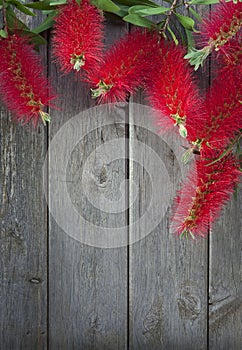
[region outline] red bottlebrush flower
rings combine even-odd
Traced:
[[[53,37],[52,41],[53,45],[53,55],[63,71],[67,73],[73,69],[78,71],[81,69],[87,72],[99,63],[102,56],[103,42],[103,17],[100,11],[96,7],[91,5],[88,0],[82,0],[80,6],[76,0],[70,0],[68,3],[60,7],[59,13],[55,20]]]
[[[175,201],[175,205],[174,216],[172,220],[172,229],[179,235],[190,236],[194,238],[200,236],[205,237],[208,232],[209,227],[218,217],[223,206],[227,200],[229,200],[234,188],[239,182],[241,174],[239,170],[239,166],[235,158],[231,154],[210,165],[208,160],[201,159],[197,161],[196,167],[189,173],[188,180],[180,192]]]
[[[239,0],[236,4],[233,1],[227,2],[224,1],[214,7],[210,19],[208,18],[204,20],[200,30],[200,35],[201,43],[212,48],[209,50],[219,50],[223,46],[232,38],[238,33],[241,28],[242,22],[242,4]]]
[[[88,80],[93,87],[92,92],[94,98],[99,97],[99,102],[108,102],[125,101],[129,94],[134,93],[137,88],[142,86],[145,78],[152,69],[152,65],[151,54],[158,43],[158,37],[157,33],[145,31],[139,29],[128,34],[112,46],[106,54],[104,61],[99,68],[91,72],[88,77]]]
[[[199,66],[203,64],[203,62],[212,51],[221,52],[226,53],[227,45],[230,41],[240,31],[242,23],[242,1],[235,3],[233,1],[227,2],[221,0],[220,4],[214,6],[210,19],[207,15],[207,19],[203,21],[202,25],[201,25],[199,38],[200,44],[203,48],[199,50],[193,48],[184,58],[190,59],[190,63],[195,66],[195,70],[197,70]]]
[[[27,39],[14,34],[5,39],[0,40],[0,54],[1,58],[0,73],[1,77],[0,86],[0,91],[3,102],[5,103],[7,107],[15,116],[17,120],[22,122],[25,124],[32,120],[35,126],[40,118],[41,117],[44,123],[49,120],[49,115],[44,110],[44,108],[50,105],[50,101],[55,97],[50,94],[50,90],[47,79],[44,75],[43,68],[39,57],[32,45],[28,44]]]
[[[242,48],[242,33],[240,33],[233,39],[232,39],[224,45],[224,53],[225,53],[220,59],[220,64],[224,66],[224,70],[229,73],[229,69],[233,69],[236,65],[239,65],[240,72],[238,73],[241,74],[242,51],[241,46]]]
[[[188,62],[184,60],[185,51],[182,47],[169,44],[161,43],[159,50],[156,53],[156,64],[157,68],[150,72],[150,78],[148,82],[146,91],[148,96],[149,101],[152,107],[158,110],[157,117],[158,125],[164,130],[168,130],[176,125],[179,125],[180,134],[185,137],[190,141],[195,141],[198,137],[198,132],[204,122],[204,116],[205,110],[203,101],[199,95],[198,90],[193,77],[193,69],[189,66]],[[163,115],[170,117],[170,123],[167,124],[167,118],[163,118]]]
[[[241,62],[240,69],[238,64],[232,70],[231,66],[229,70],[222,68],[215,79],[207,95],[206,104],[208,113],[206,114],[207,118],[205,121],[205,125],[201,132],[201,138],[197,141],[200,145],[202,154],[206,155],[206,152],[213,150],[223,150],[242,128],[242,93]]]

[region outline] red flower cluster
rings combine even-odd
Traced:
[[[240,101],[242,101],[242,84],[241,71],[237,65],[233,69],[229,68],[229,76],[227,75],[228,71],[223,69],[219,72],[212,85],[208,93],[206,101],[207,111],[208,111],[207,116],[203,130],[203,137],[199,141],[201,148],[201,152],[205,154],[208,149],[213,150],[223,150],[227,147],[229,143],[236,135],[242,127],[242,105]]]
[[[127,34],[117,42],[103,56],[103,18],[98,9],[90,4],[89,0],[82,0],[80,5],[76,0],[68,0],[67,4],[60,7],[54,27],[53,44],[53,53],[63,72],[69,72],[73,69],[85,71],[84,79],[91,84],[93,97],[98,98],[98,102],[109,102],[124,101],[139,87],[145,87],[151,106],[157,110],[158,123],[162,130],[172,130],[177,126],[181,135],[191,143],[191,151],[200,151],[200,156],[196,163],[196,167],[190,173],[186,182],[175,201],[176,207],[172,226],[179,235],[205,236],[211,223],[216,219],[223,205],[229,198],[240,178],[239,165],[232,153],[233,141],[242,129],[241,50],[241,15],[242,3],[222,2],[212,14],[212,19],[204,21],[201,34],[205,48],[188,53],[196,69],[213,50],[226,53],[220,57],[223,66],[218,72],[204,101],[200,96],[197,85],[193,77],[193,70],[184,59],[185,51],[182,47],[166,43],[160,38],[156,32],[139,29]],[[9,109],[15,114],[17,119],[26,123],[31,120],[36,124],[40,116],[44,122],[50,118],[43,108],[50,105],[51,98],[47,80],[44,75],[38,56],[24,38],[14,34],[5,39],[0,40],[0,53],[2,60],[0,68],[1,79],[0,90],[3,99]]]
[[[242,59],[242,49],[241,51],[242,43],[242,33],[240,32],[239,32],[234,39],[232,39],[224,45],[223,50],[226,54],[221,56],[220,60],[222,65],[225,65],[225,69],[228,73],[229,69],[233,69],[237,64],[239,67],[239,74],[241,74],[242,72],[242,63],[241,65]]]
[[[82,0],[80,6],[76,0],[70,0],[67,4],[60,7],[59,13],[55,19],[54,32],[52,41],[53,45],[53,55],[63,71],[67,73],[74,69],[78,71],[81,69],[87,72],[99,63],[102,56],[103,42],[103,18],[101,12],[95,7],[90,4],[88,0]]]
[[[22,122],[25,124],[32,120],[35,126],[40,118],[41,117],[44,123],[49,120],[49,115],[44,110],[44,108],[50,105],[50,101],[55,97],[50,93],[48,82],[44,74],[40,59],[32,46],[28,44],[27,39],[14,34],[5,39],[0,40],[0,55],[1,59],[0,72],[1,76],[0,87],[1,96],[8,109],[14,114],[17,120]]]
[[[159,49],[155,51],[154,59],[156,62],[155,68],[150,73],[150,78],[147,84],[146,92],[151,106],[159,111],[157,117],[158,124],[164,131],[175,125],[178,125],[181,135],[185,137],[190,141],[195,141],[198,137],[198,132],[201,128],[204,122],[204,112],[205,114],[204,102],[199,95],[197,86],[193,78],[193,69],[189,66],[188,62],[184,60],[185,51],[181,46],[169,45],[161,42]],[[167,116],[171,119],[169,125],[167,125],[167,118],[163,118],[163,115]]]
[[[239,0],[236,4],[232,1],[228,2],[222,1],[216,6],[214,6],[210,19],[208,18],[204,20],[200,30],[200,38],[202,46],[210,46],[210,51],[214,50],[217,51],[223,47],[226,43],[238,33],[241,28],[242,12],[242,4]]]
[[[217,75],[214,79],[206,97],[205,104],[207,112],[204,115],[204,121],[200,126],[197,140],[193,143],[200,149],[200,158],[197,162],[197,173],[193,170],[188,177],[188,180],[176,199],[176,205],[175,214],[173,220],[173,227],[179,235],[203,236],[208,232],[209,225],[213,223],[218,216],[224,203],[229,199],[235,185],[239,183],[240,177],[239,165],[235,159],[231,154],[231,146],[242,128],[242,105],[241,62],[238,58],[238,54],[237,45],[232,41],[225,45],[231,45],[230,52],[235,59],[227,61],[228,55],[224,56],[220,63],[225,64],[217,71]],[[227,156],[225,156],[225,150],[227,150]],[[231,51],[233,45],[234,50]]]
[[[129,94],[134,93],[137,88],[143,86],[145,77],[147,77],[153,68],[153,62],[151,53],[157,52],[158,38],[159,40],[158,34],[138,29],[128,34],[112,46],[106,54],[104,61],[98,68],[89,74],[88,78],[93,87],[92,92],[94,97],[99,97],[99,102],[108,102],[125,101]]]
[[[187,180],[175,201],[175,207],[173,221],[173,230],[180,235],[191,236],[194,238],[198,236],[204,237],[208,232],[209,225],[217,218],[224,204],[230,197],[233,192],[234,188],[239,182],[241,174],[239,170],[239,165],[234,157],[230,154],[210,166],[208,160],[201,159],[197,161],[196,166],[190,173]]]

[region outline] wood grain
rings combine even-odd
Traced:
[[[171,197],[166,211],[160,213],[160,224],[146,237],[130,247],[129,255],[130,259],[129,265],[130,269],[130,293],[129,297],[130,303],[130,349],[192,349],[207,349],[207,241],[201,241],[196,244],[192,242],[175,238],[170,231],[170,221],[172,201],[181,180],[181,173],[172,148],[163,142],[160,138],[146,130],[136,127],[130,123],[130,149],[134,148],[137,140],[149,145],[161,159],[169,174],[172,185],[171,192]],[[134,190],[130,188],[130,201],[135,204],[130,211],[131,217],[138,220],[140,215],[147,209],[147,199],[156,192],[160,190],[160,203],[163,199],[162,190],[164,179],[157,171],[157,165],[154,161],[150,166],[149,172],[155,176],[154,183],[149,183],[147,176],[142,166],[138,168],[131,164],[134,168],[131,180],[138,186],[139,190],[134,199]],[[208,80],[202,76],[200,84],[203,89],[208,85]],[[144,150],[138,158],[144,160],[148,155]],[[154,209],[153,214],[148,220],[154,220],[156,209]],[[137,235],[137,232],[130,231],[130,236]],[[147,103],[141,96],[140,103]],[[131,110],[130,118],[132,122],[133,116]]]
[[[242,282],[241,278],[242,274],[241,251],[242,243],[241,213],[242,203],[242,192],[241,190],[236,198],[232,198],[231,202],[227,204],[220,219],[215,225],[211,231],[210,239],[209,286],[209,349],[220,350],[230,349],[237,350],[241,349],[242,343]]]
[[[0,287],[0,349],[101,350],[139,349],[156,350],[185,349],[240,350],[242,337],[241,224],[242,192],[226,206],[220,219],[215,225],[208,240],[201,240],[197,243],[176,238],[169,232],[172,198],[179,186],[182,176],[180,165],[174,151],[177,139],[171,139],[169,144],[146,127],[141,126],[143,106],[134,108],[133,102],[145,104],[143,96],[137,95],[125,108],[125,117],[113,116],[113,123],[104,126],[105,115],[102,119],[94,109],[89,111],[89,120],[80,118],[80,128],[86,131],[86,136],[68,153],[69,144],[80,133],[77,127],[68,137],[64,137],[60,149],[64,154],[56,153],[48,157],[49,185],[47,189],[50,203],[55,193],[54,182],[66,181],[69,196],[76,211],[88,221],[99,227],[126,227],[128,240],[136,242],[127,247],[108,249],[87,245],[72,238],[56,222],[51,213],[47,214],[47,208],[43,192],[42,169],[47,150],[56,135],[71,118],[94,105],[87,86],[74,75],[63,76],[55,64],[50,63],[50,47],[41,49],[42,58],[46,63],[48,50],[48,73],[58,95],[58,110],[51,109],[52,123],[48,129],[41,126],[35,131],[27,127],[23,128],[15,124],[3,106],[0,110]],[[110,200],[114,206],[119,199],[123,181],[127,180],[124,196],[130,210],[111,214],[99,209]],[[129,29],[121,22],[108,21],[106,39],[107,47]],[[109,163],[106,159],[110,150],[105,144],[114,139],[119,141],[120,152],[130,160],[119,159]],[[161,207],[164,196],[162,189],[167,180],[160,172],[159,164],[151,159],[154,153],[164,166],[171,185],[167,206]],[[69,159],[65,178],[61,172],[53,179],[53,172],[63,156]],[[198,76],[202,91],[208,86],[209,78],[207,66]],[[160,218],[151,232],[144,232],[142,219],[148,213],[146,224]],[[83,171],[93,155],[91,166],[85,174],[89,193],[85,196],[83,185]],[[88,223],[83,223],[79,229],[87,236],[92,235]],[[149,213],[149,208],[155,193],[160,194],[159,200]],[[63,216],[67,222],[72,222],[72,212],[64,212]],[[199,8],[199,14],[204,15],[204,9]],[[94,197],[97,208],[90,202]],[[143,120],[143,124],[148,126],[150,121]],[[33,25],[41,20],[38,16]],[[94,131],[88,131],[95,124]],[[114,239],[110,234],[109,243]],[[136,221],[138,226],[131,226]]]
[[[173,188],[171,188],[171,197],[166,211],[160,213],[160,223],[150,234],[129,248],[130,286],[129,296],[130,300],[130,349],[178,349],[181,345],[185,349],[194,349],[194,343],[198,349],[206,349],[207,341],[206,337],[207,331],[207,244],[206,240],[196,243],[186,240],[180,240],[172,235],[169,228],[172,202],[177,186],[181,177],[179,166],[170,147],[163,142],[155,135],[150,133],[146,130],[135,127],[130,132],[130,148],[138,140],[151,147],[161,159],[168,171]],[[136,203],[131,207],[130,214],[133,220],[139,220],[140,216],[144,214],[147,209],[147,200],[154,190],[160,192],[160,201],[164,200],[162,194],[162,190],[164,178],[157,171],[157,163],[150,164],[149,172],[156,175],[152,183],[148,181],[146,173],[142,167],[134,169],[132,180],[140,190],[136,192],[136,198],[132,197],[132,188],[130,192],[130,201]],[[138,158],[145,162],[146,153],[144,149]],[[157,213],[154,207],[153,212],[147,220],[154,220]],[[130,237],[138,234],[130,229]],[[140,227],[140,232],[144,231]]]
[[[42,167],[46,149],[46,129],[40,125],[36,131],[29,127],[23,127],[14,123],[9,113],[1,106],[0,131],[0,200],[1,204],[0,211],[0,343],[0,349],[47,349],[47,225],[46,204],[43,193],[42,175]],[[37,25],[42,18],[38,17],[33,20],[32,25]],[[45,59],[46,48],[42,52],[43,59]]]
[[[50,216],[50,239],[49,280],[50,294],[49,298],[50,342],[50,349],[103,349],[107,350],[120,349],[126,349],[127,337],[127,248],[104,249],[86,245],[71,238],[55,223],[54,219]],[[68,175],[68,188],[71,199],[77,211],[88,221],[98,226],[116,227],[120,225],[126,226],[126,216],[125,212],[116,215],[106,213],[94,208],[88,200],[84,198],[82,184],[82,172],[89,155],[95,153],[98,148],[114,138],[120,139],[120,147],[125,151],[125,130],[124,121],[120,124],[112,124],[108,126],[102,125],[102,119],[98,119],[94,111],[89,111],[90,124],[80,118],[81,127],[86,130],[86,136],[76,146],[70,156]],[[54,82],[60,96],[61,111],[52,111],[53,122],[50,129],[50,141],[63,124],[82,110],[94,105],[93,100],[91,102],[88,88],[72,76],[62,77],[52,64],[51,69],[51,77]],[[103,195],[114,201],[121,182],[126,178],[126,168],[124,160],[115,161],[109,164],[105,162],[105,150],[102,158],[97,157],[86,175],[90,181],[89,195],[94,196],[98,200]],[[125,32],[125,25],[108,25],[108,45]],[[87,236],[93,234],[84,223],[80,228]],[[50,158],[50,167],[55,165],[58,160],[58,156]],[[92,120],[96,120],[96,130],[88,132],[89,127],[94,124]],[[63,140],[68,148],[69,140],[65,138]],[[53,187],[50,186],[49,193],[51,199]],[[73,130],[73,137],[79,131]],[[67,216],[72,214],[67,212]]]

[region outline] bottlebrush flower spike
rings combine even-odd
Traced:
[[[209,227],[218,217],[223,206],[227,200],[229,200],[235,186],[239,183],[241,174],[239,170],[239,166],[235,158],[231,154],[212,165],[208,165],[209,161],[204,159],[198,160],[196,166],[197,170],[193,169],[188,176],[188,180],[180,192],[175,201],[175,205],[174,216],[172,220],[172,229],[179,235],[186,236],[190,236],[193,238],[200,236],[205,237],[208,232]]]
[[[225,54],[220,57],[220,64],[224,66],[226,71],[228,72],[231,67],[232,69],[237,65],[239,65],[240,71],[239,73],[241,73],[242,51],[241,46],[242,48],[242,33],[240,32],[235,38],[230,40],[229,42],[224,45],[224,50]]]
[[[39,57],[32,45],[28,44],[27,39],[15,34],[7,36],[8,38],[0,40],[0,55],[1,59],[0,72],[1,77],[0,86],[0,93],[3,101],[7,107],[15,116],[17,120],[25,124],[31,121],[36,125],[40,117],[45,124],[46,121],[50,121],[50,117],[44,110],[44,108],[50,105],[50,102],[54,97],[50,92],[48,81],[44,75],[43,68]]]
[[[82,0],[80,6],[76,0],[69,0],[67,4],[60,6],[59,13],[55,20],[53,36],[52,40],[53,46],[53,56],[60,66],[61,70],[68,74],[72,70],[80,71],[81,70],[88,71],[94,67],[99,63],[102,56],[103,44],[103,17],[100,11],[94,6],[90,4],[88,0]]]
[[[206,58],[213,50],[218,51],[222,51],[225,53],[227,43],[240,31],[242,24],[242,2],[238,0],[237,4],[232,1],[228,2],[222,1],[216,6],[214,6],[210,20],[208,17],[203,22],[200,29],[200,45],[204,47],[199,50],[194,49],[185,56],[185,58],[190,59],[190,63],[195,66],[195,71],[201,65]]]
[[[158,110],[157,117],[158,125],[164,130],[168,130],[178,125],[180,133],[183,137],[187,137],[188,141],[195,141],[198,137],[198,132],[204,122],[204,117],[205,109],[204,104],[198,92],[198,89],[193,77],[193,71],[188,62],[184,60],[185,51],[183,47],[161,42],[159,50],[156,53],[154,60],[156,61],[156,69],[150,72],[150,78],[147,83],[146,90],[150,104],[152,107]],[[167,123],[167,118],[163,118],[164,115],[169,117],[170,123]]]
[[[223,68],[219,71],[217,76],[214,80],[206,99],[207,113],[204,127],[200,128],[200,137],[197,141],[200,146],[201,153],[204,157],[209,150],[223,150],[242,128],[242,88],[241,63],[228,68]]]
[[[104,61],[98,68],[89,74],[88,79],[92,86],[92,94],[94,98],[99,98],[97,102],[108,102],[125,101],[129,94],[134,93],[137,88],[143,85],[144,79],[152,69],[151,53],[158,44],[158,37],[157,33],[145,31],[138,29],[126,35],[113,45],[106,54]]]
[[[225,44],[238,33],[241,28],[242,22],[242,4],[239,0],[236,4],[232,1],[228,2],[222,1],[214,7],[210,18],[205,19],[201,27],[200,33],[201,43],[211,46],[211,50],[217,51]]]

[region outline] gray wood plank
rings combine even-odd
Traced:
[[[150,161],[150,156],[144,148],[136,157],[141,163],[139,169],[131,160],[132,174],[132,180],[138,187],[135,194],[130,188],[130,201],[135,204],[130,208],[131,220],[137,220],[139,224],[134,228],[130,228],[131,241],[136,236],[144,234],[143,226],[139,222],[142,215],[146,215],[147,207],[150,200],[153,206],[152,210],[146,219],[148,221],[156,220],[158,213],[156,208],[160,208],[160,216],[159,225],[153,229],[150,234],[130,247],[130,349],[194,349],[194,345],[200,349],[206,349],[207,341],[206,337],[207,317],[207,243],[204,239],[196,244],[188,240],[180,240],[171,233],[169,227],[169,218],[171,211],[172,200],[179,181],[181,177],[179,165],[173,152],[176,146],[169,146],[155,135],[144,129],[138,127],[130,128],[130,147],[135,149],[137,140],[149,146],[159,156],[167,171],[172,186],[167,195],[172,194],[166,206],[161,203],[166,200],[166,177],[159,170],[159,165],[157,161]],[[152,202],[151,198],[160,194],[160,202]],[[149,180],[146,171],[153,175],[153,179]],[[146,169],[142,169],[142,163]]]
[[[241,275],[242,271],[241,258],[242,236],[241,214],[242,204],[242,190],[236,198],[232,198],[231,202],[226,205],[222,216],[213,228],[211,234],[210,246],[209,281],[209,349],[214,350],[223,350],[227,349],[236,350],[240,350],[242,346],[242,288]]]
[[[46,129],[42,125],[36,130],[18,125],[13,122],[10,115],[5,108],[1,106],[0,129],[0,204],[0,325],[0,349],[8,350],[23,349],[27,350],[38,349],[47,349],[47,227],[46,204],[44,197],[41,173],[46,150]],[[45,59],[46,48],[42,50],[42,58]],[[34,24],[39,24],[40,17],[34,19]]]
[[[242,259],[242,223],[241,219],[242,201],[242,191],[241,186],[237,191],[237,195],[231,197],[231,201],[227,203],[223,210],[220,218],[210,230],[209,255],[209,349],[214,350],[226,350],[224,349],[239,350],[242,348]],[[216,63],[212,59],[211,66],[211,77],[216,77]]]
[[[50,295],[49,306],[50,336],[49,343],[50,349],[111,349],[126,349],[127,337],[127,247],[107,249],[86,245],[68,236],[65,231],[59,227],[51,215],[50,220],[50,238],[49,277]],[[90,204],[90,200],[94,198],[97,206],[104,204],[107,199],[116,202],[121,181],[125,180],[126,173],[124,160],[118,160],[110,163],[106,161],[109,151],[108,145],[105,150],[105,143],[113,139],[119,139],[120,149],[124,154],[125,148],[125,142],[123,138],[125,134],[124,119],[121,124],[114,124],[115,118],[109,126],[102,125],[104,119],[97,115],[95,111],[89,111],[89,120],[80,119],[80,125],[87,135],[73,149],[71,154],[67,152],[65,156],[70,158],[67,176],[69,196],[78,213],[89,222],[101,227],[117,227],[126,225],[126,216],[125,212],[111,214],[100,211]],[[75,80],[73,76],[61,77],[55,66],[51,65],[51,75],[60,95],[60,111],[52,111],[53,122],[50,128],[50,142],[66,121],[81,111],[93,106],[94,102],[90,100],[87,86]],[[109,24],[108,29],[107,44],[125,32],[125,26]],[[54,184],[51,169],[59,164],[59,154],[50,157],[50,200],[53,199]],[[79,128],[74,128],[69,138],[64,136],[63,141],[66,145],[63,152],[68,149],[72,138],[78,137]],[[87,238],[93,234],[88,224],[84,222],[79,228]],[[85,198],[82,183],[83,176],[82,171],[87,166],[84,180],[87,184],[87,198]],[[90,167],[88,167],[88,157],[95,154]],[[67,216],[66,221],[72,216],[72,211],[63,214]],[[95,119],[95,131],[88,131],[93,124]],[[104,150],[100,153],[98,147],[104,145]],[[62,180],[62,173],[55,181]],[[111,234],[107,240],[112,240]]]
[[[179,185],[181,178],[180,166],[175,156],[174,151],[177,147],[176,139],[170,139],[170,145],[148,130],[149,121],[146,121],[147,129],[131,125],[133,120],[135,120],[138,113],[130,109],[130,152],[134,154],[137,140],[151,147],[163,164],[163,174],[158,169],[158,161],[150,161],[150,156],[146,149],[141,150],[136,156],[142,162],[139,167],[131,161],[130,166],[132,170],[130,193],[130,203],[136,203],[130,207],[130,220],[140,221],[141,216],[146,214],[150,198],[160,195],[160,199],[154,207],[146,219],[151,221],[155,219],[158,214],[157,210],[160,206],[160,222],[145,238],[130,246],[129,257],[130,274],[129,279],[130,335],[129,339],[130,349],[187,349],[207,349],[207,240],[202,240],[197,243],[176,238],[170,231],[169,224],[169,217],[171,213],[172,200]],[[145,234],[141,223],[140,227],[130,228],[130,239]],[[165,188],[168,175],[170,180],[171,188],[167,193],[171,195],[166,206],[162,207],[162,202],[166,199]],[[201,76],[200,83],[202,89],[208,85],[208,77]],[[134,100],[142,103],[147,103],[142,98]],[[164,167],[168,173],[166,178]],[[145,172],[145,166],[149,166]]]

